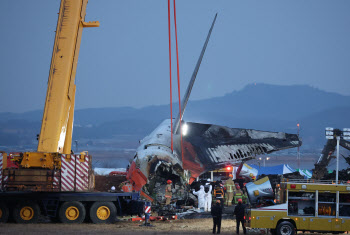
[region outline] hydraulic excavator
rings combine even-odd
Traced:
[[[327,167],[333,157],[333,154],[335,150],[337,145],[337,141],[335,137],[334,139],[328,139],[326,144],[323,149],[321,154],[320,157],[315,165],[315,169],[314,167],[313,172],[312,178],[318,180],[322,179],[327,171]],[[339,145],[348,150],[350,150],[350,142],[346,140],[342,139],[339,140]],[[340,136],[341,134],[341,130],[337,129],[333,129],[335,130],[333,131],[336,136]]]

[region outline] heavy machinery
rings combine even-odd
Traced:
[[[256,228],[268,228],[272,234],[285,235],[292,235],[299,231],[309,231],[321,233],[343,233],[350,230],[350,184],[346,182],[339,182],[339,184],[335,184],[331,181],[299,180],[285,180],[281,181],[281,188],[279,193],[280,203],[272,206],[257,207],[248,209],[246,217],[247,227]],[[267,192],[272,192],[271,185],[268,185],[268,179],[263,179],[260,183],[253,185],[251,192],[250,199],[254,199],[259,195],[264,196]]]
[[[7,157],[7,153],[0,152],[0,222],[7,222],[10,213],[17,223],[32,223],[37,221],[40,213],[65,223],[82,223],[86,218],[95,223],[106,223],[115,221],[116,215],[141,213],[143,207],[139,193],[94,192],[94,176],[91,167],[91,158],[86,151],[79,154],[73,154],[71,150],[74,108],[76,86],[75,77],[83,28],[99,26],[99,22],[85,22],[86,8],[88,0],[61,0],[55,39],[48,81],[48,86],[39,140],[37,152],[11,153]]]
[[[312,178],[315,179],[322,179],[327,171],[327,167],[333,157],[332,155],[334,152],[336,148],[337,144],[337,140],[335,138],[333,139],[328,139],[326,144],[323,149],[321,154],[320,157],[315,165],[315,169],[314,167],[313,172]],[[350,150],[350,142],[346,140],[342,139],[339,140],[339,145],[348,150]],[[337,129],[333,129],[335,130],[333,131],[335,135],[340,136],[341,134],[341,130]]]

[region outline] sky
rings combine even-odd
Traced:
[[[215,13],[219,14],[191,95],[192,100],[221,96],[252,83],[264,83],[282,85],[307,84],[320,89],[345,95],[350,95],[350,13],[350,1],[342,0],[293,1],[281,0],[253,0],[249,1],[223,0],[176,0],[181,88],[181,95],[185,91],[201,50]],[[100,28],[85,28],[83,32],[76,78],[77,89],[76,100],[76,109],[103,107],[118,107],[122,106],[141,107],[151,105],[169,104],[169,68],[168,51],[167,0],[89,0],[85,21],[100,21]],[[0,112],[22,112],[44,108],[47,83],[60,2],[59,0],[0,0],[0,27],[1,31],[0,44]],[[173,72],[174,100],[177,99],[176,82],[175,43],[172,37],[173,53]]]

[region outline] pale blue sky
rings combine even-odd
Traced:
[[[302,1],[268,0],[243,1],[229,0],[177,0],[178,38],[179,42],[181,86],[184,93],[215,13],[218,12],[218,17],[190,99],[199,99],[220,96],[254,82],[284,85],[297,84],[307,84],[325,90],[350,95],[350,13],[350,1],[342,0],[306,0]],[[137,107],[169,103],[168,41],[167,34],[167,0],[89,0],[87,10],[86,21],[100,20],[101,27],[84,29],[76,79],[77,87],[76,108],[130,106]],[[43,108],[59,7],[60,0],[0,0],[0,77],[1,81],[0,104],[0,112],[20,112]]]

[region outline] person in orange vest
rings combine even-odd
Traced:
[[[214,190],[214,196],[216,199],[221,201],[221,203],[220,203],[223,208],[224,206],[223,200],[224,198],[224,191],[222,185],[220,184],[221,185],[216,185],[215,189]]]
[[[169,205],[171,201],[172,195],[172,181],[170,180],[168,180],[167,183],[165,190],[166,205]]]
[[[225,183],[226,191],[226,200],[225,204],[228,206],[231,206],[232,204],[232,202],[234,194],[235,184],[232,178],[233,178],[233,175],[231,174],[230,173],[229,178]]]

